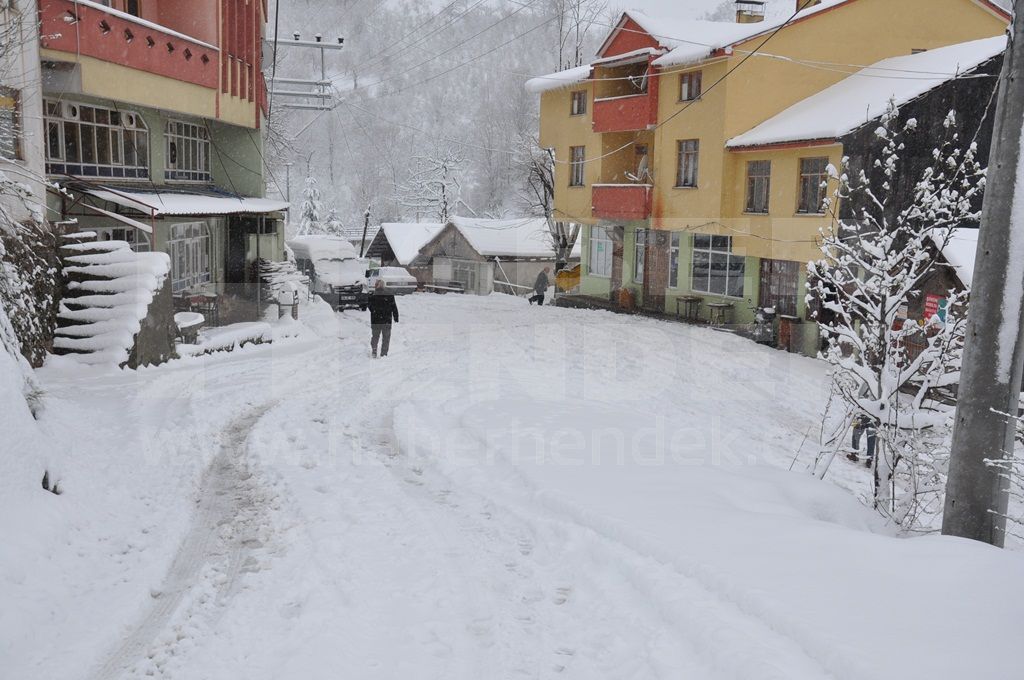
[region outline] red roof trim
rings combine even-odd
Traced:
[[[596,53],[598,57],[603,57],[605,50],[621,30],[630,18],[627,12],[623,12],[619,20],[613,29],[609,33],[598,49]]]

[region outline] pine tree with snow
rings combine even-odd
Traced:
[[[305,181],[305,186],[303,192],[303,202],[301,207],[300,220],[298,235],[308,235],[322,233],[321,218],[323,207],[321,201],[321,195],[316,178],[312,176],[308,176]]]
[[[322,232],[334,236],[344,236],[345,232],[345,228],[336,208],[330,208],[322,225]]]
[[[932,161],[913,187],[909,202],[896,189],[906,152],[905,141],[914,135],[918,125],[912,118],[901,125],[898,108],[891,104],[875,133],[879,147],[872,165],[850,178],[848,158],[841,173],[829,168],[838,188],[827,206],[833,216],[832,228],[822,232],[822,259],[809,264],[809,302],[818,304],[819,327],[826,347],[822,355],[832,366],[832,396],[825,412],[818,472],[822,475],[844,439],[854,418],[866,417],[877,425],[877,444],[873,463],[875,508],[905,528],[914,524],[922,514],[941,510],[943,447],[947,447],[952,408],[937,399],[937,390],[948,391],[958,383],[967,307],[967,292],[954,292],[949,296],[945,313],[920,322],[903,318],[908,305],[919,297],[923,283],[943,264],[938,256],[960,227],[977,223],[985,173],[976,160],[976,145],[972,142],[964,146],[955,130],[955,111],[944,120],[945,139],[932,153]],[[842,219],[832,210],[841,204],[846,208]]]

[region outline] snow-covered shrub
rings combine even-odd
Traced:
[[[41,366],[52,341],[58,308],[61,281],[60,266],[54,234],[47,227],[33,221],[8,224],[6,229],[0,229],[0,303],[7,311],[20,351],[33,366]]]
[[[877,447],[873,462],[874,479],[873,502],[876,508],[906,529],[918,524],[922,515],[940,511],[952,413],[948,398],[940,401],[938,391],[951,389],[958,383],[968,301],[966,292],[951,292],[944,316],[935,315],[921,323],[903,318],[907,305],[921,295],[922,284],[942,265],[938,255],[961,226],[977,222],[985,173],[976,160],[976,144],[962,142],[955,130],[955,112],[945,118],[946,137],[932,155],[932,163],[916,182],[909,200],[896,191],[906,141],[918,128],[914,119],[900,125],[899,109],[891,105],[876,132],[879,148],[872,166],[860,171],[853,179],[847,174],[848,158],[841,170],[832,169],[837,188],[828,205],[834,219],[830,229],[822,231],[822,259],[809,264],[809,303],[817,304],[820,330],[826,347],[822,356],[833,365],[832,397],[826,409],[817,471],[823,475],[856,416],[868,417],[877,423]],[[842,202],[849,218],[842,219],[834,209]]]

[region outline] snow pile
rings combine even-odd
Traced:
[[[440,223],[383,223],[380,228],[383,232],[399,264],[407,267],[419,253],[420,249],[443,229],[444,225]]]
[[[65,324],[56,331],[53,348],[69,355],[82,364],[103,364],[119,366],[126,363],[153,299],[163,285],[170,268],[170,258],[163,252],[133,252],[127,242],[107,241],[102,243],[88,242],[65,245],[65,274],[73,278],[67,285],[68,297],[62,300],[58,318]]]
[[[935,49],[917,54],[891,58],[875,63],[828,88],[794,105],[748,131],[727,141],[727,146],[732,148],[806,140],[834,140],[881,116],[893,102],[899,107],[946,82],[971,71],[987,61],[1001,54],[1006,49],[1006,36],[999,36]]]
[[[305,327],[302,323],[296,322],[289,316],[284,316],[274,323],[260,322],[245,322],[203,329],[199,333],[196,344],[179,344],[176,349],[179,355],[185,357],[192,357],[222,352],[228,352],[250,345],[260,345],[293,338],[301,338],[305,333]]]

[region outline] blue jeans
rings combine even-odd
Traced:
[[[873,458],[876,444],[876,428],[872,425],[858,425],[853,428],[852,439],[852,446],[855,451],[859,451],[859,447],[861,436],[866,433],[867,437],[867,459]]]

